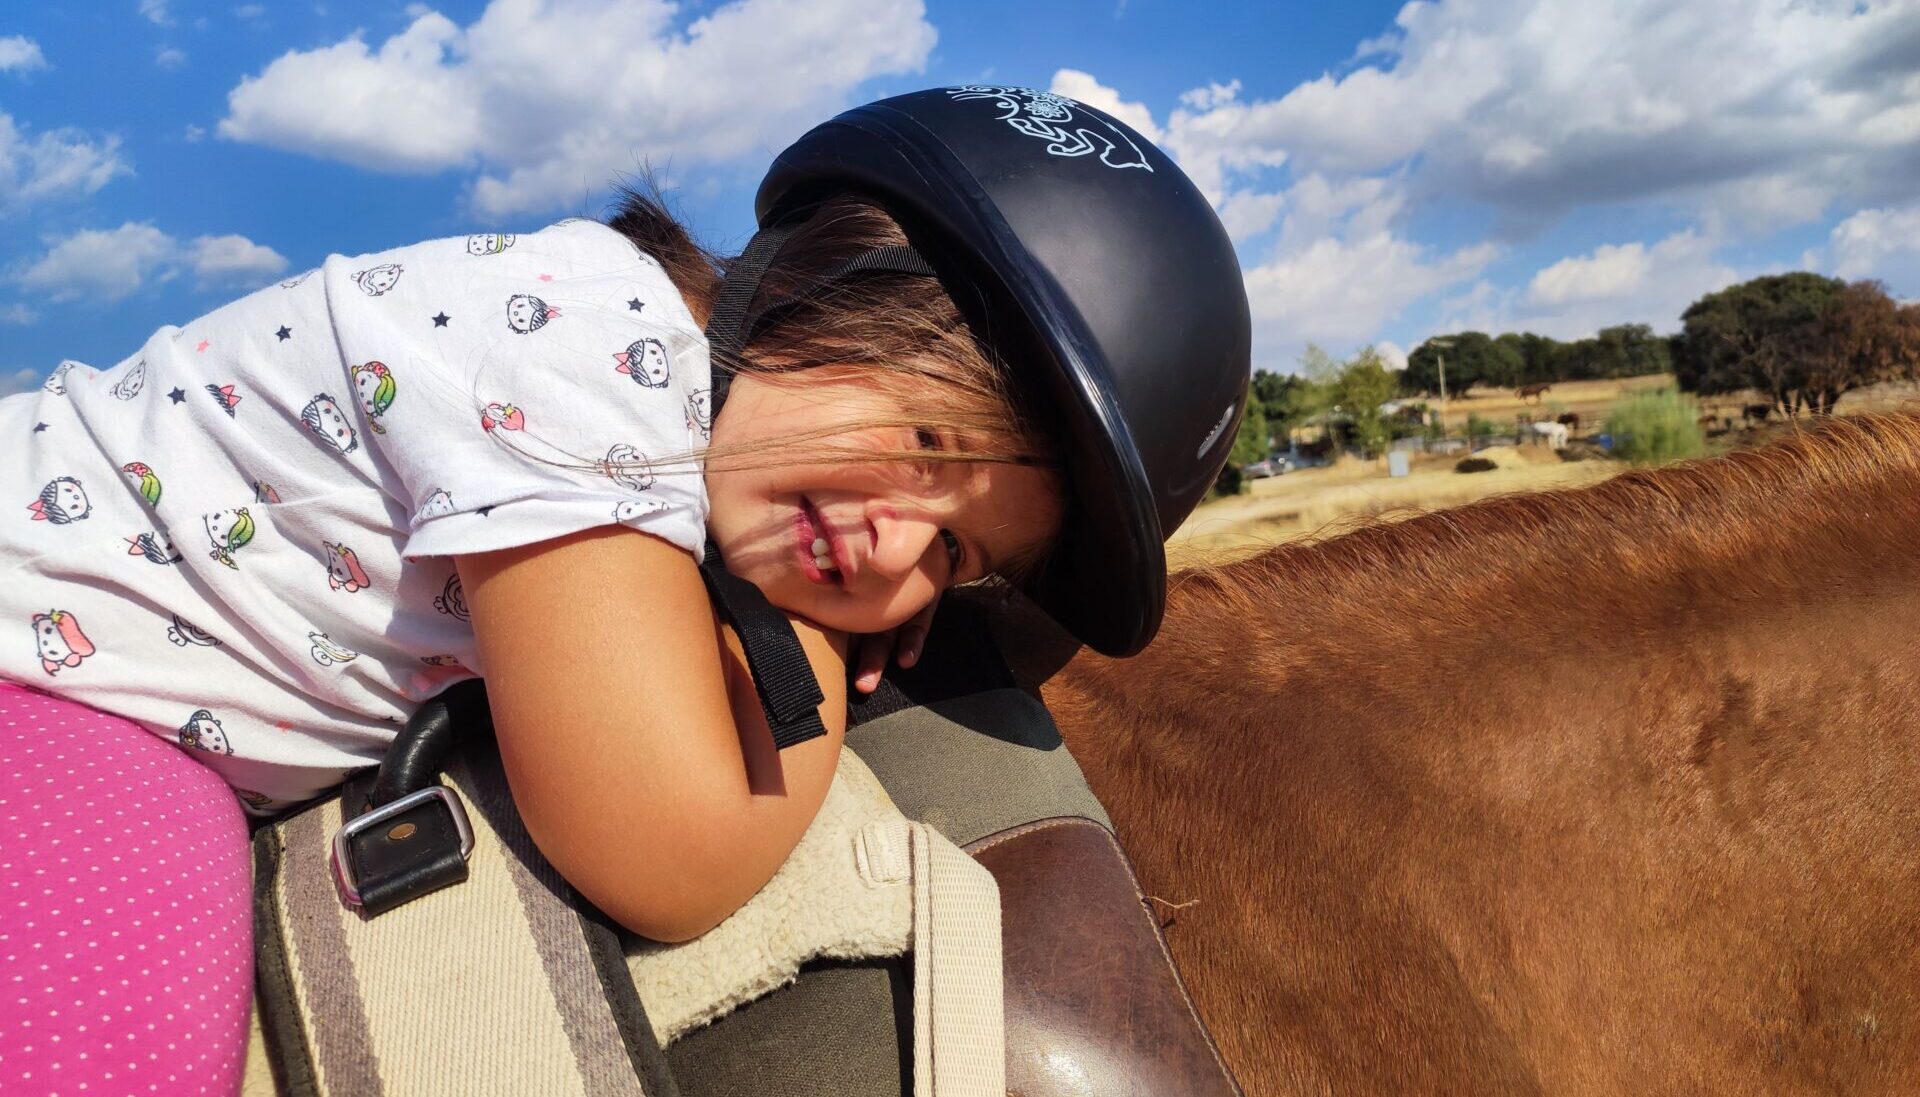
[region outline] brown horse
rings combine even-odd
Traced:
[[[1040,687],[1156,903],[1199,1009],[1249,1094],[1920,1093],[1920,583],[1920,416],[1846,419],[1763,450],[1618,477],[1586,489],[1501,498],[1175,576],[1161,636],[1138,658],[1115,662],[1082,651]],[[1019,669],[1030,684],[1059,662],[1033,648]]]

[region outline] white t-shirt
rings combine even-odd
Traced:
[[[360,258],[330,257],[320,269],[267,288],[181,327],[163,327],[136,353],[107,371],[64,362],[41,390],[0,399],[0,432],[11,455],[1,466],[0,581],[0,675],[128,717],[185,746],[227,779],[255,812],[272,812],[325,791],[377,759],[419,702],[483,671],[451,555],[509,548],[613,523],[649,532],[698,555],[703,548],[708,504],[697,461],[710,425],[709,364],[705,339],[662,267],[609,226],[573,219],[532,234],[442,239]]]

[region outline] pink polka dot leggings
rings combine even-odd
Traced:
[[[144,1095],[232,1095],[240,1085],[251,996],[252,944],[247,826],[237,800],[221,779],[177,747],[119,716],[0,681],[0,1093],[13,1097],[137,1097]]]

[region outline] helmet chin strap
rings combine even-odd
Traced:
[[[770,604],[757,586],[727,571],[715,542],[709,537],[700,571],[717,612],[738,634],[775,743],[779,750],[826,734],[818,709],[825,697],[786,614]],[[711,380],[711,422],[717,424],[733,378],[733,366],[769,309],[749,311],[764,273],[799,223],[788,221],[757,233],[727,271],[715,300],[705,331],[715,368]],[[935,277],[934,269],[909,246],[888,246],[866,251],[833,267],[821,281],[828,283],[864,273],[899,273]]]

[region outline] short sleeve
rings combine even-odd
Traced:
[[[526,235],[487,234],[437,241],[372,256],[328,261],[328,294],[352,392],[325,413],[350,417],[377,457],[408,534],[403,552],[418,557],[483,552],[529,544],[603,525],[620,524],[654,534],[698,556],[704,545],[707,504],[700,463],[711,424],[707,343],[663,268],[616,231],[595,221],[572,221]]]

